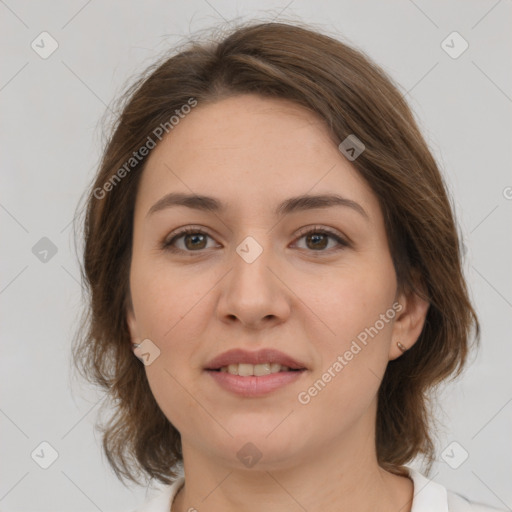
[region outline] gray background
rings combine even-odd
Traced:
[[[511,1],[322,1],[267,1],[193,0],[189,2],[84,0],[41,2],[0,0],[2,60],[0,84],[2,164],[0,196],[0,221],[3,251],[0,279],[1,322],[0,469],[0,510],[5,511],[128,511],[146,498],[146,488],[125,489],[108,468],[93,426],[102,395],[71,379],[68,353],[82,303],[71,225],[78,200],[92,177],[100,155],[101,117],[128,80],[186,35],[228,19],[302,20],[365,51],[400,84],[445,175],[452,194],[467,249],[465,270],[482,324],[482,347],[470,368],[458,382],[441,390],[439,416],[443,423],[437,442],[439,459],[430,477],[467,497],[503,508],[512,508],[512,381],[510,377],[512,288],[510,267],[512,190],[511,161],[512,60]],[[455,60],[440,45],[455,30],[469,43],[469,48]],[[49,50],[49,39],[41,44],[42,31],[48,31],[60,46],[45,60],[31,48],[32,41]],[[58,459],[46,470],[39,466],[51,452],[39,444],[46,440],[58,453]],[[58,250],[45,256],[36,244],[46,236]],[[464,455],[463,449],[470,455],[456,470],[450,467]]]

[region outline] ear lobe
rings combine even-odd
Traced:
[[[416,343],[422,332],[430,304],[427,300],[421,297],[416,293],[411,291],[408,295],[402,294],[398,300],[403,307],[402,311],[396,318],[392,333],[392,342],[390,346],[389,356],[389,360],[393,360],[399,357],[404,353],[398,344],[399,342],[407,351]]]

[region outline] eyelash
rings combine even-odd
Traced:
[[[295,242],[310,234],[322,234],[327,235],[336,241],[340,247],[315,251],[314,249],[309,251],[313,253],[326,253],[330,254],[333,250],[336,251],[341,250],[350,246],[349,242],[333,231],[324,227],[315,226],[311,228],[303,228],[294,242]],[[162,249],[175,253],[182,252],[191,254],[196,253],[201,253],[205,251],[205,249],[194,251],[178,249],[172,245],[180,238],[188,234],[198,234],[205,235],[212,238],[207,232],[200,228],[197,228],[192,226],[183,229],[171,235],[171,238],[165,238],[162,244]]]

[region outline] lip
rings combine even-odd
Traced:
[[[214,370],[206,370],[206,373],[212,377],[216,381],[219,386],[227,391],[246,398],[263,396],[300,379],[302,375],[306,373],[306,370],[291,372],[279,372],[268,375],[263,375],[259,377],[240,377],[240,375],[232,375],[228,373],[219,372]]]
[[[277,350],[268,348],[269,349],[261,349],[257,351],[248,351],[241,349],[234,349],[223,353],[209,361],[205,366],[205,370],[217,370],[225,366],[232,364],[249,364],[278,363],[289,368],[301,370],[308,369],[305,364]],[[259,379],[269,376],[255,377]],[[250,379],[250,377],[241,377],[244,379]],[[284,372],[278,372],[276,375]]]

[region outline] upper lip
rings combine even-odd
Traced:
[[[231,364],[238,364],[242,363],[249,364],[278,363],[293,369],[307,369],[304,364],[281,352],[273,349],[263,349],[256,351],[248,351],[241,349],[234,349],[223,353],[215,357],[206,364],[205,370],[217,370]]]

